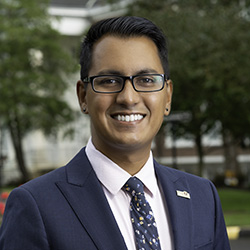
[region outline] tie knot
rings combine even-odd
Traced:
[[[142,182],[137,178],[136,177],[133,177],[129,178],[129,179],[124,186],[126,191],[130,193],[133,196],[140,194],[142,194],[144,192],[143,188],[144,186]]]

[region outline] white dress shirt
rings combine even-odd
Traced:
[[[90,138],[86,147],[86,154],[98,178],[102,185],[104,192],[109,204],[125,242],[128,250],[136,250],[134,233],[131,221],[129,208],[131,199],[130,195],[122,189],[124,185],[131,176],[130,174],[121,168],[95,148]],[[145,196],[151,207],[154,214],[158,232],[160,238],[161,250],[173,250],[173,240],[169,217],[167,208],[163,193],[158,185],[154,169],[152,153],[150,152],[149,159],[143,167],[135,176],[141,180],[145,186],[144,190]]]

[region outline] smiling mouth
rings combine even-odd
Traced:
[[[119,121],[128,122],[140,121],[141,120],[145,117],[144,116],[140,114],[135,114],[125,115],[120,114],[113,116],[113,118]]]

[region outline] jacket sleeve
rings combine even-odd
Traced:
[[[49,246],[45,229],[42,218],[35,200],[30,193],[25,189],[20,187],[12,191],[7,201],[2,223],[0,230],[0,250],[18,250],[22,249],[29,250],[48,250]]]
[[[230,250],[230,246],[226,228],[224,220],[224,218],[220,201],[217,191],[213,184],[210,182],[215,199],[215,218],[214,239],[214,243],[213,250]]]

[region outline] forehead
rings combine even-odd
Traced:
[[[114,70],[124,74],[134,74],[144,69],[152,69],[152,71],[160,73],[164,73],[163,69],[159,55],[158,50],[154,42],[149,38],[145,36],[124,38],[109,35],[102,38],[95,43],[93,47],[92,60],[90,71],[90,75],[98,74],[102,72]]]

